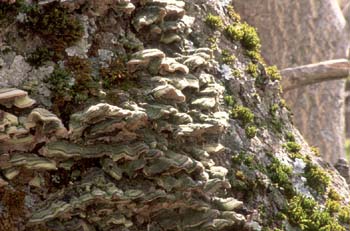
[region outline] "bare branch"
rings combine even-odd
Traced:
[[[301,66],[281,70],[281,74],[283,77],[281,83],[284,91],[286,91],[300,87],[306,85],[327,81],[346,78],[349,76],[350,64],[349,60],[345,59],[338,59],[334,60],[330,60],[318,63]]]

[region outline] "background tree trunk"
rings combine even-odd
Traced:
[[[235,7],[245,20],[257,27],[262,41],[262,54],[269,65],[275,64],[281,69],[314,63],[332,59],[347,58],[349,40],[346,23],[339,6],[337,0],[327,0],[323,1],[311,0],[292,1],[284,0],[264,0],[257,4],[252,0],[244,1],[234,0]],[[301,86],[297,89],[284,92],[284,96],[292,110],[294,116],[293,120],[296,126],[310,144],[319,147],[325,160],[334,163],[340,158],[344,158],[345,124],[344,112],[345,89],[345,80],[336,80],[305,86]]]

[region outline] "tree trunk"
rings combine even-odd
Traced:
[[[300,229],[311,223],[316,231],[331,227],[342,230],[348,227],[337,219],[338,214],[323,209],[326,197],[332,196],[346,213],[346,199],[350,192],[347,184],[335,169],[324,162],[311,149],[291,123],[289,112],[280,96],[279,75],[252,57],[259,49],[259,39],[252,27],[239,21],[239,17],[224,1],[188,0],[133,0],[81,0],[73,1],[0,1],[0,231],[144,231],[183,231],[268,230],[285,227]],[[292,209],[301,200],[306,200],[313,207]],[[295,211],[308,213],[300,217]]]

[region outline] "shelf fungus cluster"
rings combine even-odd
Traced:
[[[147,32],[150,38],[154,38],[159,37],[161,43],[168,44],[182,41],[182,35],[190,33],[190,29],[194,22],[194,18],[189,16],[185,15],[185,1],[175,0],[166,1],[164,0],[141,0],[140,3],[142,7],[138,8],[132,22],[135,28],[139,32]]]
[[[212,67],[213,53],[209,48],[192,49],[183,54],[170,55],[158,46],[147,49],[131,51],[126,66],[131,76],[142,86],[136,97],[130,90],[127,101],[116,103],[103,99],[82,104],[66,116],[57,117],[48,106],[34,100],[25,91],[15,88],[0,88],[0,195],[0,230],[98,231],[122,230],[126,231],[151,230],[218,230],[244,226],[246,218],[237,211],[244,205],[227,192],[231,186],[227,177],[229,170],[213,161],[217,156],[227,151],[220,141],[220,136],[229,126],[229,114],[220,110],[224,89],[207,70]],[[141,40],[155,40],[164,45],[180,43],[190,31],[195,18],[185,15],[185,2],[178,0],[166,1],[162,0],[120,1],[83,1],[59,1],[64,8],[73,13],[84,6],[82,12],[95,19],[112,11],[119,16],[124,14],[138,35],[146,35]],[[39,1],[39,5],[50,4],[54,1]]]
[[[135,75],[142,84],[142,101],[130,100],[119,105],[114,105],[104,102],[87,105],[85,109],[71,114],[66,128],[62,120],[48,110],[35,105],[26,92],[16,89],[0,89],[1,121],[0,189],[21,183],[22,189],[28,192],[23,202],[26,208],[26,213],[21,225],[37,230],[47,229],[56,231],[79,230],[144,230],[144,226],[149,230],[218,230],[243,226],[246,218],[236,211],[244,204],[227,193],[231,186],[227,178],[228,170],[213,160],[228,150],[220,143],[221,134],[229,127],[229,114],[219,109],[224,88],[206,69],[212,65],[213,54],[210,49],[200,48],[175,57],[168,57],[163,51],[156,49],[146,49],[133,54],[127,64],[129,71]],[[142,1],[145,11],[138,11],[134,25],[138,30],[154,24],[153,31],[165,18],[174,19],[184,16],[182,1]],[[12,215],[5,202],[3,210],[8,212],[2,217],[8,217]],[[0,228],[7,226],[0,222]]]
[[[137,106],[136,102],[118,106],[102,103],[94,105],[72,115],[70,120],[68,138],[48,141],[38,152],[40,157],[54,162],[57,168],[70,172],[79,171],[77,179],[70,182],[64,190],[58,190],[36,206],[28,222],[33,225],[44,224],[54,230],[67,230],[71,223],[79,224],[83,227],[97,226],[102,230],[110,230],[115,227],[122,227],[137,231],[146,226],[153,230],[217,230],[227,227],[239,227],[244,224],[245,217],[233,211],[243,204],[234,198],[217,192],[231,188],[226,176],[228,170],[221,166],[216,166],[210,156],[220,152],[212,146],[221,146],[216,143],[211,145],[207,144],[213,135],[217,136],[228,127],[228,115],[216,110],[222,88],[213,77],[203,71],[193,74],[185,63],[199,53],[194,51],[192,56],[172,61],[172,68],[164,64],[164,60],[169,61],[165,54],[158,50],[145,50],[134,55],[128,65],[136,72],[145,74],[139,81],[148,80],[144,90],[146,101]],[[204,107],[195,101],[204,98],[214,103]],[[88,163],[86,169],[76,169],[80,162]],[[210,63],[210,55],[206,55],[205,62]],[[180,110],[179,105],[189,107],[185,110]],[[137,65],[147,68],[139,69]]]

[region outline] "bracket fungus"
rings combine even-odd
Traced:
[[[28,129],[35,127],[38,128],[40,127],[40,132],[48,136],[50,136],[54,135],[58,137],[66,137],[68,132],[67,131],[62,122],[56,115],[45,109],[41,108],[34,108],[27,118],[26,127]]]
[[[22,153],[24,154],[16,154],[12,155],[10,160],[9,161],[10,165],[16,167],[20,167],[35,170],[57,170],[57,167],[55,161],[44,158],[39,156],[35,154],[25,153],[27,154]]]
[[[108,156],[115,161],[122,159],[133,160],[137,159],[139,155],[148,151],[148,146],[142,143],[136,143],[132,145],[109,145],[105,144],[91,145],[81,145],[72,143],[65,141],[57,141],[49,143],[40,150],[41,155],[51,158],[65,159],[74,158],[80,158],[78,159],[87,158],[97,158],[101,157]]]
[[[27,108],[32,106],[35,102],[36,101],[30,98],[29,99],[28,93],[22,90],[17,89],[13,88],[0,88],[0,104],[9,108],[13,106],[17,107],[18,108]]]
[[[161,51],[157,49],[146,49],[133,54],[130,61],[128,61],[127,65],[130,72],[134,72],[145,67],[148,67],[151,61],[157,60],[165,58],[165,54]]]
[[[154,0],[156,1],[141,1],[142,6],[136,14],[133,20],[133,25],[137,31],[146,31],[146,36],[153,37],[158,37],[160,42],[166,44],[177,43],[183,41],[183,36],[190,31],[192,26],[194,22],[194,18],[188,17],[185,13],[185,2],[172,0],[173,1]]]
[[[185,102],[186,98],[181,91],[177,89],[171,85],[169,84],[165,84],[167,85],[163,85],[159,86],[152,90],[152,93],[156,99],[164,100],[167,101],[171,101],[177,103],[181,103]]]
[[[98,137],[109,136],[113,136],[113,131],[119,134],[113,138],[119,138],[117,137],[124,138],[129,137],[130,140],[133,140],[137,135],[135,131],[143,127],[147,124],[147,114],[142,111],[125,109],[115,106],[103,103],[101,103],[96,105],[92,105],[83,111],[75,113],[71,116],[70,125],[69,138],[76,141],[81,140],[84,134],[85,139],[91,140],[98,139]],[[113,139],[112,137],[109,138]]]

